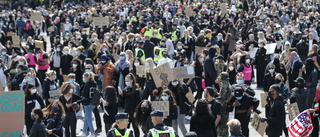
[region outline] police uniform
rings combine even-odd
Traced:
[[[147,133],[147,137],[178,137],[178,135],[177,135],[172,127],[167,126],[163,123],[158,123],[160,124],[155,125],[155,127],[149,130],[148,135]],[[152,114],[149,114],[153,117],[163,117],[163,112],[158,110],[156,110],[150,113]]]
[[[162,59],[164,58],[163,55],[163,51],[167,50],[168,49],[164,46],[158,46],[154,48],[154,61],[157,62]],[[165,40],[162,40],[161,43],[165,43]]]
[[[147,61],[146,60],[145,54],[144,50],[140,47],[136,47],[138,48],[135,48],[135,57],[137,57],[143,62]],[[139,41],[139,45],[140,45],[145,43],[143,41]]]
[[[118,127],[115,127],[111,129],[107,132],[107,137],[134,137],[133,131],[132,130],[127,128],[123,129],[118,129]],[[117,114],[115,117],[116,122],[118,120],[125,119],[129,119],[129,114],[125,113],[119,113],[121,114]]]

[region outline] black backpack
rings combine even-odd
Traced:
[[[90,104],[94,106],[98,106],[100,103],[100,93],[98,89],[99,88],[93,87],[91,87],[90,90],[89,99],[90,97]]]

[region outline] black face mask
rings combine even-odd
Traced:
[[[281,80],[279,79],[275,79],[275,83],[277,84],[281,83]]]
[[[144,113],[148,111],[149,108],[145,107],[141,107],[141,111]]]
[[[271,99],[273,95],[273,93],[269,92],[268,92],[268,95]]]
[[[280,63],[279,59],[274,59],[274,64],[279,64]]]
[[[296,87],[301,88],[303,87],[303,85],[299,83],[296,83]]]
[[[168,57],[168,54],[163,54],[163,57],[166,58]]]

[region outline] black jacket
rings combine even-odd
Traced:
[[[40,106],[42,110],[45,106],[43,99],[36,93],[32,95],[26,95],[25,100],[25,115],[27,116],[31,116],[31,111],[32,113],[33,108],[35,108],[36,104],[37,101],[40,105]]]
[[[85,105],[90,105],[91,98],[90,97],[90,88],[94,87],[95,88],[96,87],[96,83],[94,81],[90,81],[86,83],[85,82],[84,86],[81,96],[85,98],[86,100],[87,101],[83,101],[82,104]]]
[[[62,128],[64,127],[65,119],[65,117],[61,115],[49,115],[45,118],[47,119],[43,122],[45,123],[46,127],[48,130],[52,130],[53,134],[48,134],[48,136],[46,137],[56,137],[57,134],[59,137],[62,136],[62,132],[63,132]]]
[[[123,91],[123,98],[125,101],[125,112],[127,113],[131,113],[135,111],[135,109],[140,102],[141,101],[140,92],[139,90],[136,90],[132,92],[133,89],[131,88],[126,87]]]
[[[143,49],[145,53],[145,57],[146,59],[149,58],[153,58],[154,54],[153,55],[154,51],[153,53],[154,49],[155,46],[154,43],[153,44],[150,40],[146,40],[144,44],[144,45]]]
[[[12,91],[16,90],[20,90],[21,88],[19,85],[21,84],[26,75],[26,72],[23,72],[19,74],[16,74],[14,78],[12,79],[11,84],[11,89]]]
[[[214,49],[210,54],[210,50],[212,50],[212,48],[210,48],[209,53],[209,57],[208,55],[206,59],[205,58],[204,67],[204,74],[206,86],[212,86],[213,83],[214,85],[214,81],[215,81],[217,77],[217,73],[215,67],[215,63],[213,59],[213,58],[215,55],[215,47]]]
[[[195,114],[195,115],[191,117],[190,124],[190,131],[192,131],[196,132],[198,137],[217,137],[216,133],[215,122],[215,118],[212,114],[206,113],[208,114]]]
[[[283,98],[279,96],[274,101],[273,105],[272,105],[268,115],[267,120],[268,126],[266,130],[266,134],[271,137],[274,136],[281,136],[285,121],[285,108]]]
[[[77,102],[80,106],[80,103],[82,103],[86,101],[86,99],[84,97],[76,95],[77,94],[73,94],[71,98],[68,100],[67,101],[63,95],[62,94],[59,98],[59,101],[62,103],[66,112],[70,111],[73,112],[73,111],[72,109],[67,107],[66,104],[68,103],[72,103]]]
[[[265,92],[268,92],[271,85],[274,84],[275,84],[275,77],[277,73],[274,73],[272,77],[269,71],[268,73],[265,74],[264,79],[263,87]]]
[[[187,102],[186,95],[189,91],[187,86],[185,85],[187,84],[179,84],[178,86],[174,87],[170,84],[168,87],[172,92],[175,98],[177,105],[178,107],[179,105],[180,110],[180,114],[186,114],[187,112],[186,106],[185,102]]]
[[[46,137],[47,135],[47,133],[45,129],[45,124],[40,120],[36,120],[30,131],[30,133],[29,137]]]
[[[44,82],[43,83],[42,87],[43,91],[42,89],[43,98],[44,100],[48,100],[50,97],[49,91],[53,90],[57,90],[56,82],[54,81],[49,80],[51,79],[45,78]]]
[[[74,57],[69,54],[67,55],[63,54],[61,57],[60,66],[62,70],[62,73],[66,75],[70,73],[70,71],[69,71],[71,67],[72,67],[71,62],[73,58]],[[60,73],[58,72],[57,72],[58,74]]]

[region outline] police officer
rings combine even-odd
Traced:
[[[144,27],[141,31],[142,35],[143,33],[145,37],[147,34],[148,36],[152,37],[153,33],[153,29],[152,24],[153,26],[152,22],[148,22],[146,27]]]
[[[147,135],[147,137],[178,137],[178,136],[175,132],[173,128],[168,126],[164,125],[163,121],[164,115],[163,111],[158,110],[154,110],[150,115],[151,115],[153,126],[154,124],[154,128],[150,129]]]
[[[160,28],[160,23],[158,22],[155,22],[154,24],[156,32],[157,30],[157,35],[155,37],[159,39],[162,39],[163,37],[163,31],[161,27]]]
[[[161,40],[160,42],[160,46],[155,47],[154,50],[154,61],[157,62],[161,59],[164,58],[163,55],[163,53],[166,49],[167,51],[166,45],[166,41],[165,40]],[[166,55],[168,55],[167,53]]]
[[[180,31],[177,27],[177,24],[175,23],[173,24],[172,25],[172,30],[173,30],[171,35],[171,39],[174,44],[177,44],[178,40],[179,42],[180,35]]]
[[[139,21],[136,19],[138,18],[134,16],[133,13],[134,12],[130,12],[128,17],[126,18],[130,21],[135,22]]]
[[[249,117],[251,113],[252,110],[257,108],[259,104],[259,100],[250,96],[249,96],[246,94],[244,94],[244,91],[242,87],[238,86],[237,86],[234,91],[234,97],[231,102],[233,108],[235,108],[235,118],[239,120],[241,123],[241,128],[244,136],[249,137],[249,130],[248,126],[249,122]]]
[[[113,123],[112,127],[107,133],[107,137],[134,137],[133,131],[131,129],[127,129],[127,128],[129,121],[129,114],[125,113],[120,113],[115,116],[115,118],[116,122],[114,123]]]
[[[138,43],[139,45],[140,46],[135,49],[135,56],[139,58],[140,58],[141,61],[144,62],[146,61],[144,49],[143,51],[144,43],[144,41],[140,41]]]

